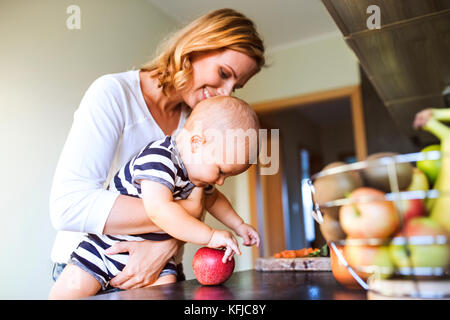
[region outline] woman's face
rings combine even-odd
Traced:
[[[256,73],[258,68],[255,60],[243,53],[229,49],[217,50],[201,53],[195,53],[191,58],[192,67],[193,71],[192,76],[192,84],[182,91],[181,95],[184,101],[193,109],[198,102],[207,98],[219,95],[230,96],[233,91],[243,87],[250,78]]]

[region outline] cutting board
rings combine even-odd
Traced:
[[[298,258],[275,258],[271,257],[269,258],[257,258],[255,262],[255,269],[261,271],[331,271],[330,257],[320,257]]]

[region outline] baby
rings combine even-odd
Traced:
[[[259,245],[260,239],[258,232],[251,226],[245,223],[235,211],[225,196],[214,188],[215,184],[222,185],[227,177],[237,175],[247,170],[255,158],[258,147],[257,135],[259,124],[256,114],[248,104],[238,98],[218,96],[201,101],[186,121],[184,128],[177,134],[150,143],[120,169],[111,182],[109,188],[124,194],[142,198],[145,210],[151,220],[165,232],[136,235],[101,235],[87,234],[72,254],[69,262],[54,285],[50,293],[49,299],[75,299],[92,295],[109,288],[109,281],[125,267],[129,254],[106,255],[105,250],[118,241],[139,241],[144,239],[158,241],[166,240],[173,237],[183,241],[213,248],[225,248],[222,261],[231,260],[234,253],[241,254],[236,240],[230,231],[213,229],[201,221],[203,207],[217,219],[244,239],[244,245]],[[176,282],[176,269],[173,257],[165,266],[158,279],[152,285]],[[249,136],[245,132],[255,133]]]

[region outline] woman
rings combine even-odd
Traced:
[[[74,121],[56,168],[50,198],[50,210],[52,223],[58,232],[52,252],[55,279],[61,271],[81,236],[81,232],[112,234],[138,234],[161,231],[145,214],[141,199],[117,194],[105,189],[111,175],[149,141],[159,139],[182,127],[190,109],[203,99],[217,95],[230,95],[236,89],[243,87],[248,80],[264,66],[264,45],[255,29],[253,22],[243,15],[231,9],[221,9],[202,16],[173,35],[162,47],[161,53],[141,69],[99,77],[87,90],[74,117]],[[182,245],[177,239],[158,242],[122,242],[110,248],[109,253],[129,252],[130,256],[127,266],[109,283],[114,287],[122,289],[138,288],[151,284],[157,277],[168,259],[174,255]]]

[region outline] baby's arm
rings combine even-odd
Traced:
[[[237,213],[233,208],[231,204],[225,196],[219,191],[216,188],[211,195],[206,196],[205,203],[205,207],[208,212],[218,220],[228,227],[235,231],[238,235],[244,239],[244,245],[248,246],[256,244],[259,248],[260,238],[258,232],[251,226],[245,223],[241,217]]]
[[[192,216],[197,219],[202,220],[204,204],[204,195],[203,188],[197,187],[195,187],[187,198],[182,200],[176,200],[175,202],[179,204]]]
[[[174,201],[171,190],[162,184],[149,180],[140,180],[143,203],[145,210],[150,219],[163,230],[170,235],[182,241],[189,242],[214,248],[219,248],[226,247],[227,249],[224,255],[224,260],[230,257],[233,252],[240,254],[237,242],[229,231],[225,231],[212,229],[207,225],[189,214],[182,206]]]

